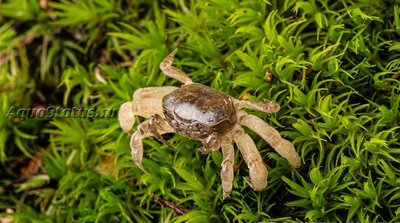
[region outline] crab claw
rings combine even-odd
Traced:
[[[119,123],[122,129],[126,132],[130,132],[135,122],[134,114],[133,109],[133,103],[131,102],[127,102],[121,105],[118,113],[118,117]]]

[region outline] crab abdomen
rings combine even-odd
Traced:
[[[217,133],[221,135],[231,130],[236,122],[236,110],[231,97],[204,85],[196,84],[191,84],[189,85],[185,85],[169,94],[163,97],[163,111],[167,121],[176,132],[182,135],[195,139],[203,139],[212,133]]]

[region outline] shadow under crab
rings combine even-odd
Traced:
[[[268,113],[276,113],[280,108],[279,104],[273,101],[253,102],[245,100],[239,100],[209,87],[193,82],[185,73],[172,66],[175,50],[162,61],[160,68],[166,75],[183,83],[180,88],[170,86],[164,87],[153,87],[138,89],[133,96],[133,101],[124,103],[120,108],[118,118],[122,129],[131,134],[130,146],[132,158],[135,164],[144,171],[145,170],[141,163],[143,155],[142,139],[152,136],[162,142],[169,144],[160,135],[167,133],[176,133],[193,139],[202,141],[203,145],[200,151],[206,153],[222,148],[223,158],[221,172],[223,195],[224,200],[232,191],[232,183],[234,172],[234,149],[231,142],[235,142],[249,168],[250,184],[254,190],[259,191],[267,186],[268,171],[254,142],[241,126],[246,126],[251,130],[258,134],[266,141],[283,157],[288,160],[291,166],[297,168],[301,166],[302,162],[292,143],[282,138],[278,131],[256,116],[248,114],[241,109],[246,108],[257,110]],[[149,119],[139,124],[136,131],[132,133],[131,130],[135,121],[135,114]]]

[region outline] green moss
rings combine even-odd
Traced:
[[[13,218],[18,222],[177,222],[308,221],[371,222],[400,220],[400,151],[400,68],[400,36],[399,1],[337,1],[319,0],[297,1],[291,0],[277,1],[253,0],[145,1],[104,0],[72,1],[7,0],[0,3],[0,159],[2,167],[0,171],[0,216],[4,216],[7,208],[14,211]],[[143,87],[178,85],[176,81],[161,74],[158,66],[162,59],[175,48],[179,48],[175,64],[186,72],[194,81],[211,86],[238,98],[245,97],[253,100],[274,99],[280,103],[282,110],[273,116],[251,111],[278,129],[285,138],[293,142],[305,164],[298,170],[293,169],[258,136],[250,132],[270,172],[268,188],[261,192],[255,192],[246,184],[247,168],[241,164],[235,175],[232,195],[223,202],[219,172],[222,157],[219,151],[204,156],[196,150],[201,143],[176,135],[171,138],[172,150],[152,139],[144,140],[144,165],[150,174],[145,174],[131,162],[128,135],[122,132],[116,118],[44,119],[22,119],[5,117],[11,107],[77,106],[100,108],[117,108],[131,97],[135,90]],[[179,205],[187,212],[183,215],[176,215],[173,209],[153,198],[153,194],[169,203]],[[240,163],[241,155],[236,151],[236,163]]]

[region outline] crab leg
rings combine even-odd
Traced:
[[[219,137],[217,133],[211,133],[206,139],[202,141],[202,146],[199,150],[200,152],[204,154],[208,154],[209,152],[218,150],[220,148]]]
[[[259,135],[267,142],[271,145],[270,146],[276,150],[278,154],[287,159],[291,166],[297,168],[302,165],[302,161],[295,149],[292,143],[282,138],[279,132],[268,124],[258,117],[253,115],[250,115],[242,111],[239,114],[240,119],[240,124],[246,126]]]
[[[224,143],[222,144],[222,148],[223,160],[221,166],[221,175],[223,194],[223,199],[227,198],[231,192],[232,190],[232,183],[234,176],[234,149],[232,144],[228,143]]]
[[[275,113],[279,111],[280,109],[280,105],[276,102],[271,100],[261,101],[257,101],[239,100],[235,99],[235,103],[238,108],[238,109],[247,108],[260,111],[267,113]]]
[[[238,147],[249,169],[249,173],[251,181],[251,184],[250,184],[255,191],[258,191],[266,187],[267,185],[268,172],[266,167],[263,162],[262,158],[254,142],[249,135],[245,133],[241,127],[237,125],[236,128],[236,133],[234,136],[234,140]]]
[[[126,132],[130,132],[135,122],[135,113],[133,109],[133,103],[131,102],[127,102],[123,104],[122,104],[119,109],[118,116],[119,123],[122,129]]]
[[[146,172],[142,164],[143,151],[143,147],[142,140],[147,137],[153,136],[157,136],[161,137],[162,134],[174,132],[174,130],[169,126],[167,122],[163,120],[160,116],[156,115],[150,118],[150,119],[143,122],[139,124],[136,131],[132,134],[130,142],[131,151],[131,155],[135,165],[139,167],[142,171]]]
[[[178,89],[177,87],[169,86],[165,86],[163,87],[152,87],[142,88],[135,91],[133,95],[133,100],[136,101],[142,101],[145,99],[155,99],[162,100],[162,99],[165,95],[170,93]]]
[[[118,117],[121,128],[126,132],[130,132],[135,122],[135,115],[141,116],[147,118],[148,118],[154,114],[157,114],[163,117],[162,104],[162,100],[164,96],[172,92],[178,88],[175,87],[151,87],[147,88],[139,89],[133,94],[133,101],[125,103],[120,107]]]
[[[172,65],[174,58],[175,53],[176,55],[177,49],[176,49],[172,52],[161,62],[160,67],[163,73],[170,77],[175,79],[187,85],[192,83],[192,80],[182,71],[173,66]]]

